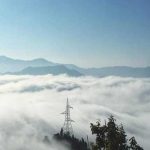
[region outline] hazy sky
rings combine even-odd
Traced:
[[[43,57],[55,62],[66,63],[73,63],[80,66],[90,67],[91,66],[126,65],[137,66],[146,66],[150,65],[150,0],[0,0],[0,55],[5,55],[17,58],[30,59],[38,57]]]

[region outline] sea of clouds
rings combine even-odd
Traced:
[[[114,115],[118,123],[122,123],[128,135],[128,137],[135,136],[139,144],[144,147],[145,150],[149,150],[150,144],[149,140],[150,138],[150,86],[150,78],[140,79],[136,78],[106,77],[102,78],[88,77],[69,77],[65,75],[54,76],[50,75],[38,76],[26,76],[2,75],[0,78],[0,150],[66,150],[67,148],[52,141],[50,145],[43,142],[44,136],[48,136],[51,140],[52,135],[58,132],[63,125],[64,116],[60,114],[64,111],[67,97],[69,98],[69,102],[74,108],[71,112],[71,116],[74,121],[73,126],[75,136],[84,138],[88,135],[91,141],[95,138],[91,135],[90,126],[91,121],[94,123],[98,120],[104,121],[110,114]]]

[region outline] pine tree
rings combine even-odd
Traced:
[[[143,150],[143,148],[138,145],[136,140],[135,137],[133,137],[129,139],[130,143],[129,148],[131,150]]]
[[[112,115],[107,119],[109,120],[107,124],[107,132],[108,130],[107,137],[107,149],[105,150],[118,150],[119,148],[119,134],[117,125],[115,124],[115,120],[116,121]]]
[[[100,150],[104,148],[105,148],[105,134],[107,130],[106,126],[104,124],[102,127],[99,121],[95,124],[97,125],[95,125],[91,123],[91,128],[92,134],[96,134],[96,144],[94,145],[93,143],[93,146],[92,146],[94,150]]]
[[[53,138],[58,142],[62,143],[65,142],[69,144],[70,145],[70,149],[73,150],[89,150],[87,144],[83,138],[81,138],[81,140],[78,139],[73,136],[72,136],[69,134],[67,134],[63,133],[63,129],[61,129],[60,133],[54,134]]]
[[[128,149],[127,144],[127,139],[126,138],[127,134],[126,136],[122,123],[118,129],[119,131],[119,150],[127,150]]]
[[[128,147],[127,142],[126,136],[127,138],[127,136],[124,129],[122,124],[119,126],[115,123],[116,121],[112,115],[108,118],[108,123],[104,125],[101,125],[100,121],[95,124],[91,123],[91,128],[92,134],[95,134],[96,136],[96,142],[92,144],[92,150],[143,150],[143,148],[138,145],[134,137],[132,137],[129,141],[130,145]]]

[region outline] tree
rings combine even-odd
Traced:
[[[119,128],[118,127],[119,133],[119,150],[127,150],[128,149],[126,136],[127,136],[125,132],[122,124],[121,124]]]
[[[133,137],[129,139],[130,143],[129,148],[131,150],[143,150],[143,148],[138,145],[136,140],[135,137]]]
[[[105,140],[105,136],[107,129],[107,127],[105,125],[101,126],[100,122],[97,122],[96,125],[95,125],[91,123],[91,127],[90,125],[92,133],[92,134],[96,134],[96,144],[93,144],[92,146],[94,150],[100,150],[104,148],[105,148],[105,142],[106,144]]]
[[[116,122],[115,118],[111,115],[108,119],[108,123],[104,125],[101,125],[100,121],[97,121],[96,124],[91,123],[91,128],[92,134],[94,134],[96,135],[96,139],[95,143],[92,144],[92,150],[143,150],[143,148],[138,145],[134,137],[133,137],[129,140],[130,144],[128,147],[127,142],[126,136],[127,138],[127,136],[124,129],[122,124],[118,126],[116,123]]]
[[[107,129],[107,133],[108,131],[107,136],[107,150],[118,150],[119,148],[119,133],[117,125],[115,124],[115,120],[116,121],[112,115],[108,118]]]
[[[53,138],[58,142],[61,142],[59,143],[63,142],[64,143],[65,142],[69,144],[71,149],[72,150],[89,150],[87,144],[83,138],[80,139],[82,140],[75,138],[76,137],[69,135],[71,134],[67,134],[63,133],[63,129],[61,129],[60,133],[54,134]]]

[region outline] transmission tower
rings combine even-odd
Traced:
[[[73,135],[73,131],[72,124],[70,123],[75,122],[71,119],[70,114],[70,109],[73,109],[73,107],[71,107],[69,103],[68,99],[67,97],[66,110],[62,113],[60,113],[65,115],[65,119],[63,127],[63,130],[65,134]]]

